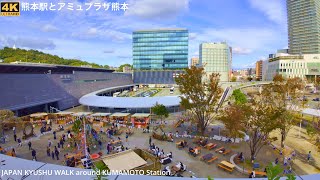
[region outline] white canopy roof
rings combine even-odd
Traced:
[[[111,155],[103,159],[103,162],[107,165],[110,170],[130,170],[144,165],[148,163],[147,162],[132,150],[129,150],[122,152]]]
[[[95,113],[90,116],[108,116],[112,113]]]
[[[119,108],[150,108],[157,104],[162,104],[167,107],[174,106],[179,106],[180,102],[180,98],[178,96],[174,96],[152,97],[112,97],[104,96],[88,95],[84,95],[86,96],[81,97],[79,101],[80,104],[88,106],[98,107]]]
[[[33,113],[35,114],[30,114],[30,117],[40,117],[48,115],[47,113]]]
[[[77,113],[73,113],[72,116],[85,116],[91,114],[91,112],[75,112]]]
[[[73,114],[73,112],[63,111],[55,113],[57,115],[66,115]]]
[[[320,116],[320,110],[307,108],[303,110],[302,113],[305,114],[306,114],[318,117]]]
[[[113,117],[125,117],[130,115],[130,113],[113,113],[113,114],[109,116]]]
[[[131,116],[132,117],[148,117],[151,115],[148,113],[136,113]]]

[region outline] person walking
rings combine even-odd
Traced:
[[[18,146],[22,147],[20,146],[22,146],[22,142],[20,138],[17,139],[18,143]]]
[[[50,152],[51,152],[49,147],[47,145],[47,149],[46,153],[47,151],[47,156],[50,157]]]
[[[16,127],[14,125],[13,130],[13,134],[16,135]]]
[[[17,136],[18,135],[14,134],[14,139],[15,143],[17,140]]]
[[[35,149],[32,149],[32,156],[34,161],[37,161],[36,154],[36,153]]]
[[[53,137],[55,141],[56,139],[56,131],[53,131],[53,135],[55,137]]]
[[[149,133],[149,128],[150,130],[149,123],[146,128],[148,133]]]
[[[32,148],[31,149],[32,144],[31,141],[28,142],[29,152]]]
[[[50,139],[48,139],[48,145],[50,148],[52,143]]]
[[[54,160],[54,151],[52,151],[51,154],[52,160]]]
[[[55,149],[55,151],[56,159],[59,160],[59,153],[58,149]]]
[[[13,147],[11,154],[12,157],[16,157],[16,153],[14,148]]]
[[[152,139],[150,135],[149,137],[149,143],[150,147],[152,143]]]
[[[63,147],[64,143],[62,138],[60,141],[61,148],[65,148]]]
[[[128,132],[126,132],[125,139],[126,137],[126,142],[128,142]]]
[[[307,156],[308,163],[310,161],[311,157],[311,152],[310,150]]]
[[[101,151],[102,149],[102,143],[100,139],[98,142],[100,149]]]

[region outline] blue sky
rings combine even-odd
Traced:
[[[200,42],[209,42],[226,41],[233,49],[233,68],[244,68],[252,66],[257,60],[266,58],[268,54],[273,53],[278,49],[287,48],[287,33],[286,8],[284,0],[111,0],[107,1],[99,0],[90,1],[86,0],[70,0],[62,2],[88,7],[83,3],[124,2],[128,4],[129,10],[116,12],[110,10],[106,11],[102,10],[96,11],[93,7],[88,11],[70,11],[65,8],[61,11],[49,11],[21,12],[21,17],[0,17],[0,47],[7,46],[12,47],[14,43],[18,48],[35,49],[66,58],[75,58],[104,65],[118,66],[125,63],[132,64],[132,31],[142,29],[169,28],[187,28],[189,32],[189,57],[198,56],[198,50]],[[57,5],[58,0],[45,0],[25,1],[21,0],[21,2],[53,3]]]

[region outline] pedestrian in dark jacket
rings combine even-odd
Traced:
[[[18,135],[14,134],[14,139],[15,143],[17,140],[17,136]]]
[[[56,131],[53,131],[54,140],[56,140]]]
[[[51,154],[52,160],[54,160],[54,151],[52,151]]]
[[[47,145],[47,156],[50,157],[50,149]]]
[[[32,150],[32,154],[33,160],[37,161],[36,156],[36,152],[33,148]]]
[[[63,139],[62,138],[60,141],[61,148],[65,148],[63,147],[64,143]]]
[[[57,160],[59,160],[59,152],[56,148],[55,153]]]
[[[29,150],[31,150],[31,149],[32,144],[30,140],[28,143]]]

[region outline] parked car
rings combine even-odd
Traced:
[[[313,101],[320,101],[320,98],[314,98]]]

